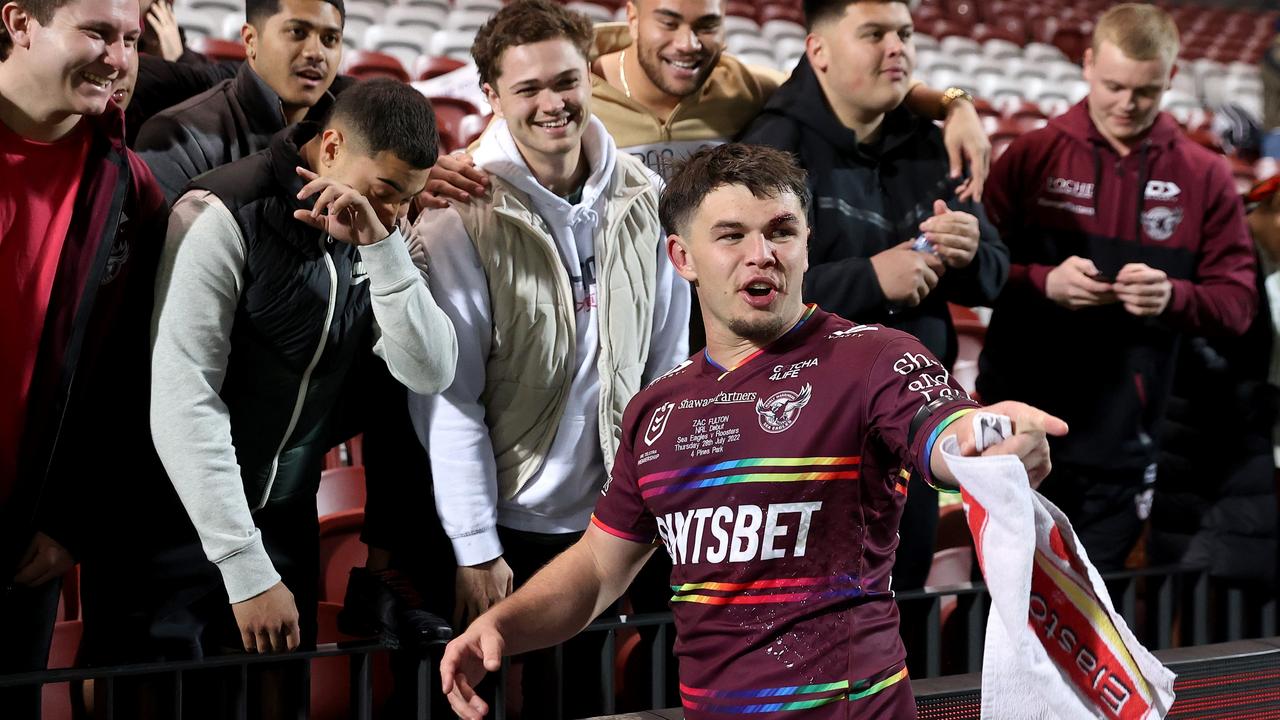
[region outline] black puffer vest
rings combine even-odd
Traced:
[[[298,149],[320,130],[315,124],[302,123],[278,132],[267,149],[200,176],[189,186],[215,193],[236,219],[248,249],[243,284],[231,333],[231,349],[220,397],[229,409],[232,439],[251,509],[257,510],[269,504],[313,499],[324,455],[330,444],[336,411],[354,367],[371,354],[373,318],[368,284],[355,247],[339,242],[293,218],[293,211],[311,207],[296,198],[304,183],[294,169],[303,164]]]

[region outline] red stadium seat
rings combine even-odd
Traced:
[[[1059,27],[1053,34],[1050,43],[1059,48],[1073,63],[1078,64],[1082,62],[1085,49],[1089,47],[1091,36],[1091,30],[1087,32],[1082,26]]]
[[[762,25],[766,22],[773,20],[784,20],[804,26],[804,14],[802,10],[794,6],[778,5],[765,5],[759,9],[757,16],[758,22]]]
[[[83,631],[82,620],[58,621],[55,626],[48,665],[49,669],[74,667]],[[42,720],[68,720],[72,718],[71,686],[68,682],[45,684],[42,689]]]
[[[409,82],[409,75],[400,61],[391,55],[380,52],[368,50],[353,50],[348,52],[348,57],[346,65],[346,74],[362,79],[376,77],[389,77],[405,82]]]
[[[194,36],[189,39],[188,45],[192,50],[201,54],[212,61],[240,62],[246,59],[245,48],[241,42],[208,37]]]
[[[413,75],[416,80],[421,81],[442,75],[465,66],[464,62],[453,58],[423,55],[419,56],[415,64]]]
[[[979,3],[972,0],[953,0],[949,4],[948,18],[954,22],[972,28],[980,21]]]
[[[366,494],[365,473],[363,466],[331,468],[322,472],[317,497],[317,513],[321,517],[335,513],[364,507]]]
[[[435,113],[437,124],[442,136],[441,148],[447,147],[451,150],[457,147],[464,134],[461,129],[462,120],[469,115],[480,114],[479,109],[469,102],[459,98],[442,96],[429,98]],[[447,146],[443,140],[446,133],[451,140],[451,144]]]
[[[360,508],[324,516],[320,519],[319,530],[320,558],[320,600],[332,602],[343,602],[351,568],[364,565],[368,557],[368,548],[358,539],[364,520],[364,510]]]
[[[310,720],[344,720],[350,717],[350,684],[349,659],[342,657],[333,657],[313,660],[311,664],[310,693]],[[337,626],[337,616],[343,607],[339,603],[321,601],[317,609],[317,642],[322,644],[343,642],[358,639],[341,633]],[[372,662],[374,716],[378,717],[389,696],[393,681],[388,653],[381,652],[373,655]]]

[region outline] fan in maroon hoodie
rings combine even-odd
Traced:
[[[1148,5],[1119,5],[1101,16],[1084,64],[1091,91],[1086,99],[1046,127],[1019,138],[996,163],[988,187],[987,210],[1011,250],[1010,280],[995,308],[981,360],[977,387],[985,402],[1016,399],[1042,407],[1071,423],[1072,434],[1053,443],[1055,470],[1041,490],[1067,512],[1096,566],[1105,570],[1122,567],[1145,518],[1145,487],[1154,481],[1154,439],[1170,387],[1176,348],[1183,334],[1241,334],[1255,309],[1254,257],[1228,163],[1185,138],[1173,118],[1158,109],[1171,80],[1178,48],[1177,30],[1165,12]]]

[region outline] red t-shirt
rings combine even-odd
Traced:
[[[39,142],[19,136],[0,121],[0,339],[0,492],[7,492],[14,484],[30,386],[57,267],[73,211],[92,136],[88,123],[82,121],[66,137],[54,142]]]
[[[684,717],[697,720],[746,714],[764,720],[830,720],[866,717],[873,696],[907,677],[890,577],[909,472],[916,472],[930,432],[956,407],[975,405],[919,341],[904,333],[878,326],[860,326],[813,308],[799,326],[731,371],[716,366],[703,353],[639,392],[627,410],[619,453],[592,523],[613,535],[645,544],[659,538],[673,559],[672,588]],[[920,408],[938,397],[955,400],[936,411],[909,443],[910,425]]]

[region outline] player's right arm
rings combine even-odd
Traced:
[[[653,545],[620,538],[592,524],[581,539],[536,574],[518,591],[473,622],[466,632],[449,643],[440,664],[442,687],[455,713],[466,720],[478,720],[488,712],[488,706],[473,690],[486,673],[498,670],[503,657],[554,645],[570,639],[619,598],[655,549]]]

